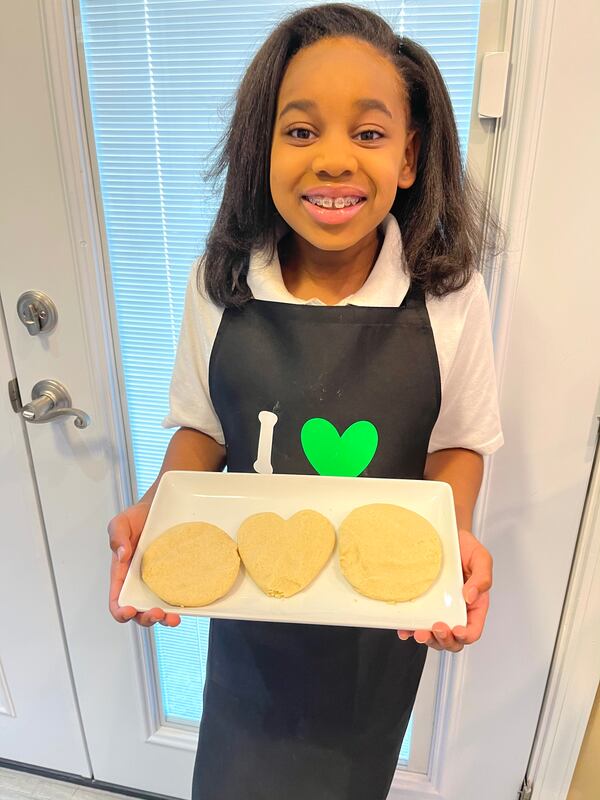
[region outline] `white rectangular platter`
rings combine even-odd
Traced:
[[[218,618],[414,630],[430,629],[435,622],[445,622],[451,627],[466,624],[466,606],[462,595],[463,579],[452,491],[447,483],[433,481],[288,475],[171,471],[163,474],[119,597],[119,606],[130,605],[141,611],[156,607],[179,614]],[[345,579],[340,569],[337,544],[328,563],[318,577],[302,591],[288,598],[271,598],[259,589],[241,565],[238,579],[228,594],[208,606],[182,608],[166,604],[141,581],[141,558],[148,545],[171,526],[188,521],[204,521],[219,526],[235,540],[240,525],[249,515],[267,511],[274,512],[286,519],[299,510],[312,509],[324,514],[337,530],[345,517],[355,508],[369,503],[394,503],[419,513],[435,527],[442,541],[443,561],[440,576],[427,592],[414,600],[393,604],[368,598],[358,593]]]

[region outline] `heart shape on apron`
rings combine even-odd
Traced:
[[[355,477],[361,474],[371,462],[378,446],[378,431],[370,421],[361,420],[352,424],[340,435],[334,425],[326,419],[312,417],[303,426],[301,432],[301,441],[304,452],[309,462],[319,475],[331,476]]]
[[[334,526],[322,514],[311,510],[302,510],[285,520],[277,514],[270,512],[255,514],[246,519],[239,528],[237,536],[238,552],[248,573],[265,594],[274,597],[289,597],[302,590],[314,580],[324,567],[334,549],[336,538]]]

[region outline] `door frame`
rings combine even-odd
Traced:
[[[527,773],[527,780],[532,788],[531,800],[563,800],[567,797],[600,680],[600,637],[596,634],[600,619],[600,492],[600,444],[597,449],[568,589],[551,670]],[[600,421],[600,394],[596,416]]]

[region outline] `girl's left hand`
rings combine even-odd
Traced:
[[[454,653],[462,650],[465,644],[470,644],[478,640],[482,633],[489,605],[489,590],[492,585],[492,573],[493,561],[490,553],[468,530],[459,529],[459,544],[464,578],[463,595],[467,604],[467,626],[455,626],[451,631],[447,624],[440,622],[433,625],[432,630],[398,631],[399,638],[405,640],[414,635],[415,640],[437,650],[448,650]]]

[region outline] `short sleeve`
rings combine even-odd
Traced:
[[[504,441],[500,421],[488,298],[483,279],[480,273],[476,273],[471,280],[466,311],[454,316],[454,320],[460,318],[462,330],[454,332],[459,337],[451,360],[447,357],[445,378],[442,373],[442,396],[440,412],[431,435],[428,452],[449,448],[465,448],[487,455],[499,449]],[[444,332],[441,325],[438,337],[442,339]]]
[[[210,397],[208,372],[210,360],[210,356],[223,311],[211,301],[197,288],[196,279],[200,261],[196,261],[189,275],[185,296],[184,307],[169,394],[169,413],[161,422],[163,428],[180,427],[188,427],[196,429],[210,436],[220,444],[224,444],[224,438],[221,426]]]

